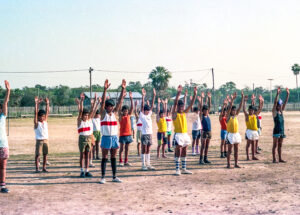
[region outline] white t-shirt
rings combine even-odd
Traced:
[[[139,120],[141,121],[142,125],[141,132],[142,130],[142,135],[151,134],[153,133],[152,124],[152,120],[151,115],[152,117],[152,111],[151,111],[147,114],[149,115],[145,115],[141,112],[140,111]]]
[[[164,117],[166,118],[167,126],[167,132],[173,131],[172,130],[172,118],[170,117]]]
[[[101,127],[100,125],[101,121],[101,119],[99,118],[94,118],[92,119],[93,125],[93,131],[100,131]]]
[[[41,122],[38,121],[37,129],[36,127],[34,130],[35,132],[36,140],[47,140],[48,138],[48,126],[47,121]]]
[[[0,147],[3,148],[8,148],[8,141],[6,131],[6,117],[2,112],[0,115]]]
[[[192,113],[192,122],[193,122],[192,126],[192,130],[201,130],[202,128],[201,120],[199,114],[197,113]]]

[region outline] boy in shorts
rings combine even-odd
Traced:
[[[95,115],[92,121],[93,123],[93,133],[95,140],[95,147],[93,147],[93,159],[99,160],[99,146],[101,139],[101,135],[100,116],[100,112],[101,111],[97,110]],[[101,102],[101,98],[99,98],[100,100],[100,104]]]
[[[6,119],[8,111],[8,103],[10,95],[10,86],[9,82],[5,80],[6,93],[5,96],[3,104],[0,103],[0,192],[3,193],[7,193],[10,191],[9,190],[6,186],[6,174],[7,160],[9,157],[9,149],[7,136],[6,131]]]
[[[219,120],[221,127],[221,131],[220,135],[221,137],[220,154],[221,152],[220,158],[225,158],[227,156],[226,149],[225,139],[227,134],[227,115],[226,117],[227,111],[227,106],[223,105],[222,110],[221,108],[221,113],[219,115]],[[228,104],[228,100],[226,99],[225,100]]]
[[[173,152],[173,150],[171,148],[171,143],[172,127],[172,121],[171,112],[168,108],[167,111],[166,119],[167,125],[167,130],[166,134],[167,136],[168,152]],[[172,109],[171,107],[170,109]],[[167,105],[167,102],[166,103]]]
[[[47,98],[45,99],[46,105],[46,111],[42,110],[43,109],[39,110],[39,104],[44,101],[43,100],[42,98],[35,97],[35,112],[34,123],[34,127],[36,142],[35,158],[36,172],[38,173],[40,172],[39,167],[39,162],[41,154],[43,154],[43,166],[42,171],[44,172],[48,172],[46,168],[47,159],[48,151],[48,126],[47,121],[49,113],[50,108],[49,107],[49,99]]]
[[[157,158],[161,157],[160,156],[160,149],[162,145],[162,156],[163,158],[167,158],[167,156],[165,154],[165,149],[167,142],[166,134],[167,128],[167,122],[165,116],[165,106],[163,102],[163,110],[160,110],[161,99],[159,98],[158,97],[157,111],[156,122],[158,127],[157,136],[157,140],[158,144],[157,149]]]
[[[138,156],[140,156],[141,144],[141,132],[142,124],[139,118],[140,111],[137,111],[137,101],[135,101],[135,107],[134,111],[136,119],[137,125],[136,123],[137,131],[136,138],[137,144],[137,148]]]
[[[153,95],[151,108],[148,104],[144,106],[144,101],[146,94],[146,92],[144,88],[142,90],[142,100],[141,109],[142,111],[140,113],[139,118],[142,124],[142,135],[141,137],[142,153],[141,157],[142,161],[142,170],[146,171],[147,170],[155,170],[155,169],[152,165],[151,167],[150,158],[150,148],[152,144],[152,136],[153,132],[152,127],[152,120],[151,118],[152,114],[152,110],[154,105],[156,93],[155,88],[153,88]]]
[[[201,131],[202,127],[199,112],[199,107],[195,107],[193,108],[192,119],[192,123],[193,121],[192,128],[192,155],[194,156],[199,155],[199,144],[201,137]],[[202,105],[200,104],[202,101],[200,97],[198,99],[199,104],[200,108]]]
[[[187,122],[186,115],[192,107],[195,101],[197,93],[197,87],[194,88],[194,93],[193,98],[189,106],[185,109],[184,108],[184,102],[181,100],[179,100],[180,95],[182,91],[182,87],[180,84],[177,89],[177,93],[172,110],[172,117],[174,128],[175,133],[174,136],[174,145],[176,146],[175,151],[175,163],[176,171],[175,175],[180,176],[178,175],[185,174],[191,174],[193,173],[186,169],[186,162],[187,148],[191,143],[190,136],[189,138],[187,127]],[[180,171],[180,158],[182,162],[182,171]]]
[[[127,105],[122,106],[121,110],[119,113],[120,133],[119,144],[120,142],[119,161],[119,165],[122,166],[131,166],[130,162],[129,164],[128,162],[129,146],[133,141],[132,135],[131,120],[130,120],[132,112],[133,112],[133,101],[132,92],[129,92],[129,96],[131,104],[130,109],[129,108]],[[124,146],[125,144],[125,160],[123,165],[123,162],[122,155]]]

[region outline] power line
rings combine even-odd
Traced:
[[[118,70],[114,70],[98,69],[94,69],[94,71],[104,72],[119,73],[129,73],[146,74],[151,73],[151,71],[147,72],[144,72],[140,71],[142,72],[134,71],[129,71],[123,70],[125,71]],[[171,73],[183,73],[196,72],[203,71],[212,70],[210,69],[206,68],[208,69],[204,69],[190,70],[174,71],[168,71]]]
[[[9,71],[11,72],[5,71],[0,71],[0,73],[13,74],[32,74],[47,73],[62,73],[73,72],[88,71],[88,69],[74,69],[72,70],[67,70],[51,71]]]

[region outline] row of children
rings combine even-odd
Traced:
[[[77,120],[79,139],[78,143],[80,154],[81,177],[92,177],[89,168],[92,157],[93,147],[98,151],[97,146],[101,140],[102,157],[101,164],[101,184],[105,183],[106,166],[109,152],[113,175],[113,182],[122,182],[117,176],[117,164],[116,157],[118,149],[120,148],[119,156],[120,166],[128,165],[129,144],[133,142],[132,121],[130,117],[134,111],[137,121],[137,132],[138,152],[140,142],[141,150],[142,170],[155,170],[150,161],[150,150],[152,143],[152,115],[156,94],[153,88],[152,104],[145,104],[146,91],[142,89],[142,100],[139,114],[137,110],[137,102],[133,108],[132,92],[129,92],[131,106],[122,105],[126,92],[126,81],[122,80],[121,91],[117,104],[106,96],[110,84],[107,79],[104,84],[104,91],[101,98],[95,98],[91,103],[90,111],[83,107],[84,94],[81,94],[80,99],[76,99],[79,114]],[[186,167],[187,147],[192,143],[192,155],[200,154],[199,164],[209,163],[207,155],[211,137],[211,123],[209,115],[211,104],[211,95],[208,91],[205,105],[204,103],[205,93],[197,97],[197,88],[195,87],[189,106],[185,107],[187,92],[184,101],[179,99],[182,92],[181,84],[177,89],[174,105],[168,111],[168,100],[158,99],[156,120],[158,127],[157,137],[158,141],[157,152],[157,157],[160,157],[160,150],[162,146],[162,157],[166,157],[165,148],[168,143],[168,150],[172,151],[170,147],[172,121],[174,128],[173,145],[175,149],[175,175],[192,174]],[[256,156],[259,134],[261,129],[260,116],[264,101],[259,95],[259,108],[255,107],[255,96],[251,96],[252,101],[247,113],[246,104],[248,97],[242,93],[238,109],[234,104],[237,94],[235,93],[225,99],[219,119],[221,126],[221,157],[227,157],[227,167],[230,168],[230,157],[233,145],[234,149],[235,167],[239,168],[238,161],[238,144],[242,142],[237,118],[242,107],[244,112],[247,129],[246,134],[247,143],[246,148],[247,159],[249,160],[249,147],[251,146],[253,160],[257,160]],[[48,149],[48,126],[47,121],[49,113],[49,99],[40,99],[36,97],[35,102],[34,128],[36,137],[36,153],[35,160],[37,173],[39,170],[39,163],[40,155],[43,154],[43,172],[47,172],[46,168]],[[9,100],[10,90],[9,82],[5,81],[6,93],[3,105],[0,103],[0,180],[1,192],[9,192],[5,185],[6,168],[9,151],[6,130],[7,105]],[[279,97],[281,91],[278,87],[272,112],[274,120],[273,141],[273,162],[276,163],[275,152],[278,147],[279,162],[285,162],[281,156],[282,139],[285,138],[283,113],[289,97],[289,89],[284,103]],[[192,121],[192,132],[193,142],[188,135],[186,114],[191,110],[197,98],[198,106],[193,108]],[[39,106],[44,100],[46,104],[46,111],[39,110]],[[125,147],[124,165],[122,155]],[[199,151],[200,139],[201,146]],[[100,110],[97,109],[100,104]]]

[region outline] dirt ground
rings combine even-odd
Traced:
[[[100,171],[100,162],[95,160],[96,168],[90,169],[94,176],[93,178],[79,178],[80,169],[75,118],[49,118],[50,149],[50,162],[49,173],[34,174],[34,155],[35,145],[32,119],[17,119],[11,120],[9,142],[11,156],[9,160],[7,172],[7,182],[11,192],[7,194],[0,195],[0,214],[81,214],[85,213],[92,214],[300,214],[300,163],[299,159],[300,149],[300,113],[291,112],[285,114],[286,138],[283,145],[283,158],[289,162],[282,164],[273,164],[271,154],[273,121],[270,113],[263,113],[263,132],[259,144],[262,149],[262,153],[258,155],[259,161],[246,161],[245,150],[245,140],[240,144],[239,157],[241,169],[226,169],[226,160],[219,158],[220,128],[217,116],[212,116],[213,136],[209,153],[210,165],[198,165],[198,157],[192,157],[190,149],[186,167],[192,171],[193,175],[174,176],[175,170],[173,154],[169,153],[167,159],[155,159],[156,141],[154,141],[151,154],[152,164],[156,167],[156,171],[141,171],[141,160],[136,154],[136,143],[132,144],[129,160],[134,166],[118,168],[118,175],[124,182],[120,184],[111,183],[111,169],[109,163],[107,171],[107,184],[99,185]],[[241,135],[244,136],[245,128],[244,117],[241,113],[239,117]],[[156,125],[152,126],[156,129]]]

